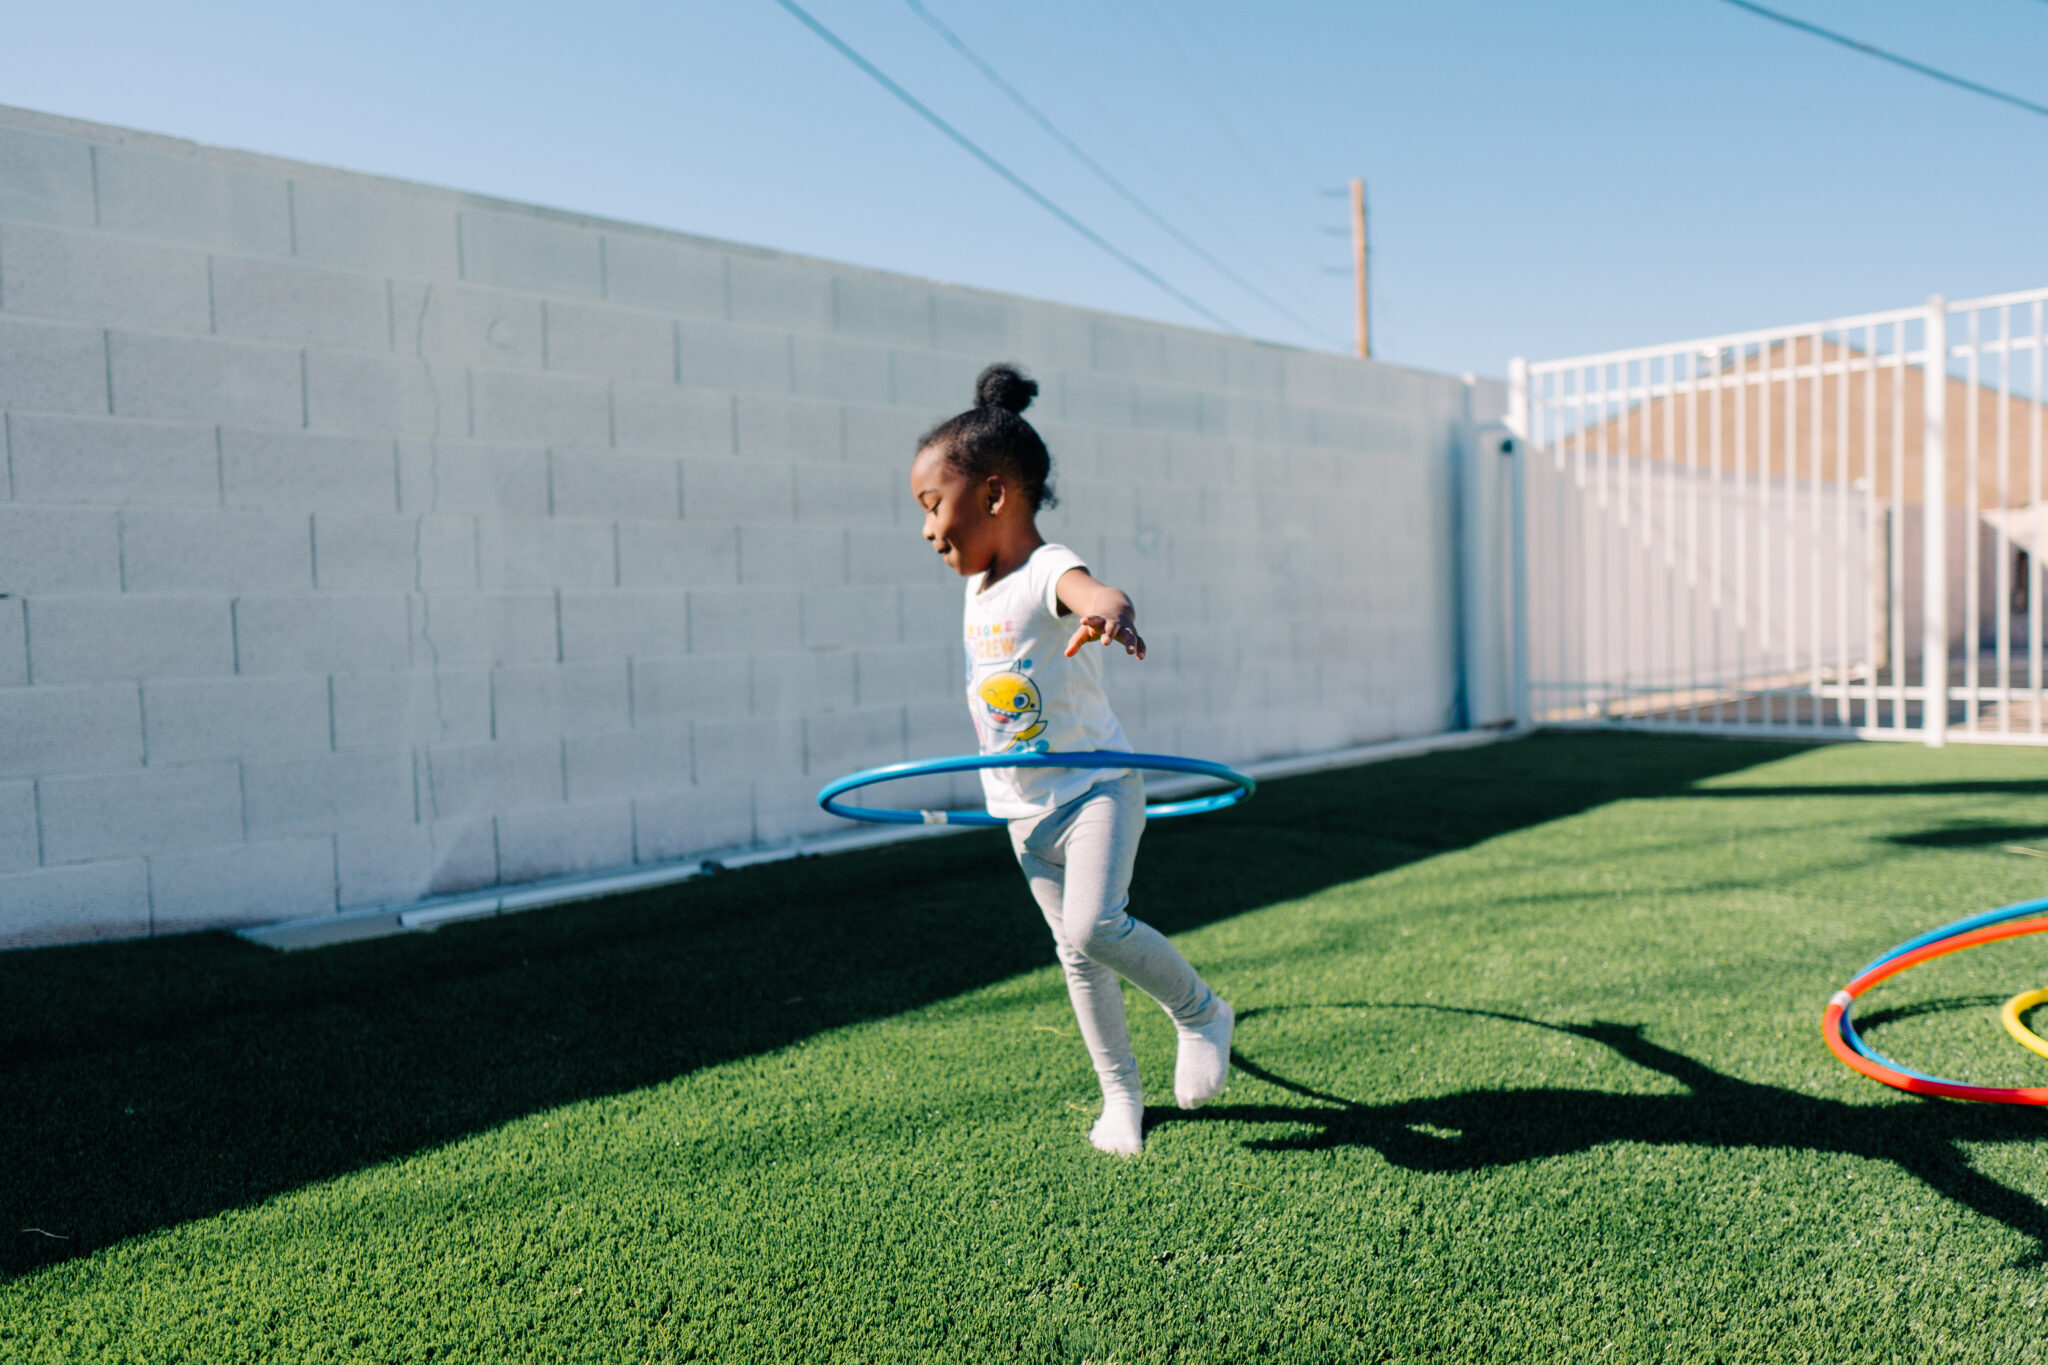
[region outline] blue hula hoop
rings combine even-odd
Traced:
[[[1866,964],[1852,981],[1912,951],[1990,925],[2029,917],[2048,910],[2048,897],[2013,904],[1962,918],[1912,938]],[[1878,1065],[1922,1081],[1946,1085],[1958,1084],[1904,1066],[1879,1052],[1863,1038],[1852,1019],[1852,1006],[1844,1006],[1839,1025],[1839,1033],[1845,1043],[1859,1055]]]
[[[1231,791],[1148,806],[1145,813],[1149,820],[1211,812],[1233,805],[1256,791],[1256,781],[1218,762],[1182,757],[1101,750],[1088,752],[972,755],[904,762],[857,772],[826,785],[818,794],[818,804],[827,812],[846,819],[879,823],[1002,826],[1008,821],[984,812],[915,810],[865,807],[842,804],[838,798],[850,792],[888,781],[985,769],[1028,768],[1126,768],[1187,774],[1211,778],[1232,784]]]

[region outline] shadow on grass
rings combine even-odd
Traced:
[[[1968,823],[1952,825],[1890,837],[1888,841],[1899,846],[1931,848],[1969,848],[2038,842],[2048,838],[2048,825],[2037,824],[2021,825]]]
[[[657,1083],[710,1065],[788,1045],[820,1031],[920,1007],[1052,963],[1050,942],[1000,834],[972,834],[838,857],[763,866],[606,903],[280,957],[221,934],[0,955],[0,1274],[17,1274],[144,1233],[447,1142],[541,1109]],[[1786,745],[1636,736],[1543,736],[1519,742],[1271,783],[1251,802],[1211,817],[1160,824],[1148,834],[1133,895],[1140,913],[1164,931],[1179,932],[1624,798],[1682,793],[1698,780],[1785,757]]]
[[[1909,1019],[1976,1008],[1998,1008],[2007,997],[1993,994],[1974,994],[1938,998],[1871,1012],[1856,1019],[1857,1028],[1865,1033],[1883,1025]]]
[[[2039,1141],[2048,1134],[2048,1115],[2029,1107],[1928,1100],[1914,1103],[1852,1104],[1741,1080],[1646,1039],[1639,1023],[1558,1024],[1504,1012],[1418,1003],[1338,1005],[1334,1008],[1426,1010],[1526,1025],[1584,1039],[1684,1085],[1686,1094],[1631,1094],[1547,1087],[1479,1090],[1380,1105],[1361,1104],[1286,1079],[1233,1050],[1233,1064],[1246,1074],[1316,1103],[1306,1106],[1220,1105],[1193,1112],[1148,1108],[1147,1126],[1193,1121],[1301,1125],[1315,1130],[1298,1138],[1251,1141],[1258,1150],[1313,1150],[1347,1146],[1368,1146],[1403,1169],[1434,1173],[1462,1172],[1523,1163],[1619,1142],[1728,1148],[1749,1147],[1836,1153],[1891,1162],[1938,1193],[2020,1234],[2034,1244],[2019,1266],[2048,1266],[2048,1207],[1974,1170],[1965,1143]],[[1919,1010],[1893,1012],[1897,1019],[1941,1003],[1929,1002]],[[1969,997],[1946,1004],[1982,1003]]]
[[[1715,785],[1687,794],[1707,798],[1769,798],[1978,795],[2048,795],[2048,779],[2038,780],[1953,780],[1914,784],[1871,784],[1744,786]]]

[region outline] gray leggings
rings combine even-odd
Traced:
[[[1119,1087],[1136,1094],[1138,1079],[1118,976],[1127,978],[1154,999],[1179,1026],[1200,1027],[1214,1015],[1214,995],[1179,951],[1161,933],[1127,914],[1128,889],[1145,820],[1143,780],[1129,772],[1042,816],[1010,821],[1009,832],[1018,861],[1054,935],[1080,1030],[1104,1089]]]

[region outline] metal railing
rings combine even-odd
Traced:
[[[1937,297],[1922,306],[1511,367],[1510,421],[1525,449],[1520,570],[1526,602],[1522,714],[1537,724],[1596,724],[1945,742],[2045,743],[2040,548],[2048,543],[2043,481],[2043,326],[2048,288],[1950,304]]]

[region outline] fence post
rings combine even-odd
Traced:
[[[1510,687],[1516,729],[1526,729],[1532,722],[1528,659],[1528,603],[1529,547],[1525,508],[1525,472],[1529,455],[1529,376],[1527,359],[1517,356],[1509,362],[1509,400],[1504,422],[1515,443],[1510,465],[1509,506],[1507,510],[1511,630]]]
[[[1931,748],[1945,745],[1948,707],[1948,649],[1946,535],[1946,414],[1947,308],[1942,295],[1929,297],[1925,325],[1926,360],[1923,370],[1923,627],[1922,658],[1924,743]]]

